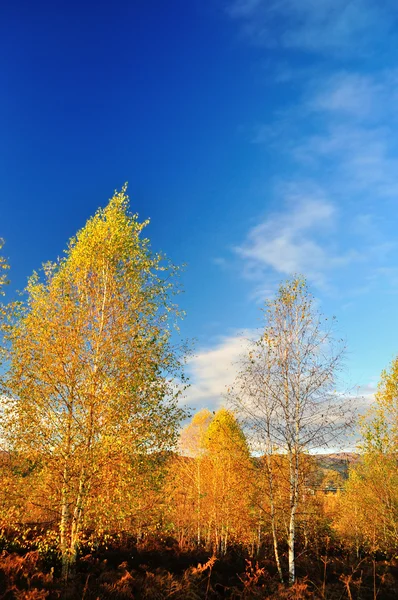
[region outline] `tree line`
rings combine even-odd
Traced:
[[[356,422],[355,403],[338,390],[338,377],[343,368],[344,342],[336,336],[335,320],[323,316],[303,277],[296,276],[282,284],[274,297],[264,303],[262,329],[240,359],[239,370],[224,399],[225,407],[214,413],[203,408],[180,430],[189,413],[182,405],[187,382],[184,372],[188,346],[178,336],[178,322],[184,316],[177,303],[179,269],[164,256],[153,252],[144,233],[147,223],[131,213],[125,186],[70,240],[64,256],[33,274],[19,300],[1,304],[0,517],[1,538],[26,536],[34,528],[36,540],[60,556],[64,579],[72,573],[81,548],[95,548],[130,535],[140,544],[151,538],[175,540],[181,550],[200,547],[220,557],[239,547],[252,557],[270,556],[280,582],[294,584],[298,557],[309,552],[321,559],[331,545],[344,547],[360,556],[361,552],[393,554],[398,546],[398,359],[383,373],[374,405],[360,421],[361,455],[345,482],[338,473],[320,468],[315,453],[347,443],[347,434]],[[0,258],[0,291],[4,296],[9,264]],[[327,493],[325,481],[339,481],[332,492]]]

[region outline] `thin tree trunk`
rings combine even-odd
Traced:
[[[65,464],[63,476],[63,483],[61,495],[61,508],[60,531],[60,547],[62,559],[62,577],[66,580],[68,577],[69,564],[68,547],[68,533],[70,526],[70,516],[68,500],[67,479],[67,468]]]
[[[211,548],[211,521],[209,521],[208,526],[207,534],[206,549],[209,551]]]
[[[201,481],[200,462],[200,458],[197,458],[197,483],[198,481],[197,488],[197,544],[199,548],[201,544]]]
[[[274,552],[278,573],[281,583],[285,583],[284,582],[283,574],[281,566],[279,552],[277,535],[274,496],[273,469],[272,471],[271,457],[267,454],[266,456],[268,475],[269,490],[270,506],[271,528],[273,541]]]
[[[288,558],[289,580],[289,584],[292,585],[295,581],[295,534],[296,514],[298,499],[298,478],[299,474],[298,471],[298,454],[296,451],[294,457],[290,456],[289,458],[290,466],[290,518],[289,523],[288,546]]]
[[[218,531],[217,526],[215,526],[215,554],[219,556],[220,552],[220,547]]]
[[[293,506],[291,510],[290,517],[289,529],[288,544],[288,553],[289,585],[293,584],[295,580],[295,506]]]
[[[261,534],[262,518],[261,520],[262,512],[260,507],[259,514],[258,522],[257,539],[257,557],[261,556],[260,555],[261,541]],[[253,539],[253,550],[252,554],[254,558],[254,546],[255,542]]]
[[[75,566],[77,555],[77,551],[78,539],[81,522],[81,518],[83,510],[83,506],[85,489],[85,472],[83,467],[82,469],[79,482],[79,487],[74,510],[71,525],[71,530],[69,552],[69,569],[72,570]]]
[[[69,540],[71,521],[69,502],[70,496],[70,481],[69,462],[71,451],[72,419],[73,413],[73,398],[68,405],[68,413],[67,432],[66,447],[64,457],[64,466],[62,478],[61,503],[60,536],[60,546],[62,561],[62,577],[67,580],[69,573]]]

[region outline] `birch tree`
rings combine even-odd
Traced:
[[[172,297],[177,290],[174,278],[178,270],[162,256],[151,251],[148,239],[141,237],[148,221],[140,223],[137,216],[129,213],[129,201],[124,188],[113,196],[106,208],[100,209],[70,241],[64,257],[55,263],[47,263],[40,274],[34,273],[27,285],[25,299],[6,336],[9,369],[3,377],[3,390],[9,399],[8,408],[3,416],[3,430],[8,446],[33,457],[50,469],[57,490],[59,506],[58,520],[64,576],[74,564],[86,508],[101,486],[106,486],[114,465],[128,477],[132,476],[131,457],[167,449],[174,444],[179,420],[183,414],[177,403],[182,377],[182,360],[180,351],[171,341],[173,328],[181,314]]]
[[[194,502],[194,512],[197,518],[196,528],[197,536],[197,543],[198,547],[202,544],[203,532],[203,512],[202,508],[204,492],[203,460],[206,452],[205,445],[205,438],[206,432],[213,418],[213,414],[208,409],[202,409],[192,417],[191,423],[187,425],[181,433],[179,444],[181,451],[184,456],[190,457],[190,461],[180,461],[180,471],[182,467],[186,472],[190,481],[190,486],[193,490]]]
[[[275,557],[280,577],[283,581],[283,576],[279,553],[275,514],[274,484],[275,476],[273,458],[275,454],[284,454],[288,462],[289,511],[288,518],[288,578],[291,585],[295,580],[295,550],[297,509],[299,503],[303,457],[306,452],[336,443],[340,435],[345,432],[352,420],[351,411],[344,398],[335,392],[336,377],[340,367],[344,350],[341,340],[335,340],[333,334],[334,319],[330,321],[321,315],[304,279],[296,277],[281,285],[275,299],[266,302],[264,310],[265,326],[258,340],[252,343],[247,355],[241,360],[241,370],[231,391],[231,399],[234,407],[242,415],[250,432],[254,449],[265,454],[269,486],[268,486]]]
[[[206,499],[209,512],[211,529],[214,541],[212,550],[217,554],[226,555],[229,543],[244,539],[245,525],[249,522],[250,502],[253,495],[252,486],[253,465],[245,436],[233,413],[221,407],[217,412],[206,430],[204,444],[207,451],[205,458],[205,468],[207,484],[207,494]]]
[[[388,552],[397,547],[398,541],[398,384],[398,358],[396,357],[392,362],[388,370],[383,370],[373,404],[360,420],[361,439],[359,446],[363,458],[351,471],[340,502],[340,510],[336,523],[336,527],[342,536],[355,544],[356,548],[363,545],[373,552],[380,550]]]
[[[169,500],[168,514],[174,530],[177,534],[181,547],[188,543],[203,546],[217,554],[225,555],[229,546],[236,543],[248,544],[251,540],[251,504],[253,493],[253,466],[245,436],[232,412],[224,409],[213,413],[203,408],[182,431],[180,441],[181,456],[175,456],[170,465],[167,486],[165,493]]]

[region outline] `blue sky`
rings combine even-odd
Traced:
[[[148,233],[155,249],[162,249],[177,263],[187,262],[181,305],[188,311],[181,333],[196,338],[196,355],[189,364],[192,385],[187,399],[191,406],[218,406],[225,386],[233,380],[234,364],[242,348],[241,335],[249,335],[261,324],[259,308],[265,297],[273,294],[279,282],[296,271],[306,275],[324,313],[338,317],[339,329],[348,346],[344,377],[346,387],[359,386],[368,401],[381,372],[398,351],[397,292],[398,143],[396,133],[398,118],[398,27],[396,6],[387,0],[146,0],[86,3],[7,0],[0,5],[0,62],[2,74],[0,160],[1,209],[0,234],[6,241],[5,252],[11,263],[12,288],[23,288],[28,275],[44,261],[60,256],[69,237],[127,180],[133,210],[152,220]]]

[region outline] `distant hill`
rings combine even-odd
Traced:
[[[349,478],[348,477],[349,468],[357,463],[360,459],[360,454],[352,452],[340,452],[342,453],[321,454],[313,455],[313,457],[320,469],[324,469],[333,470],[337,472],[345,479]]]

